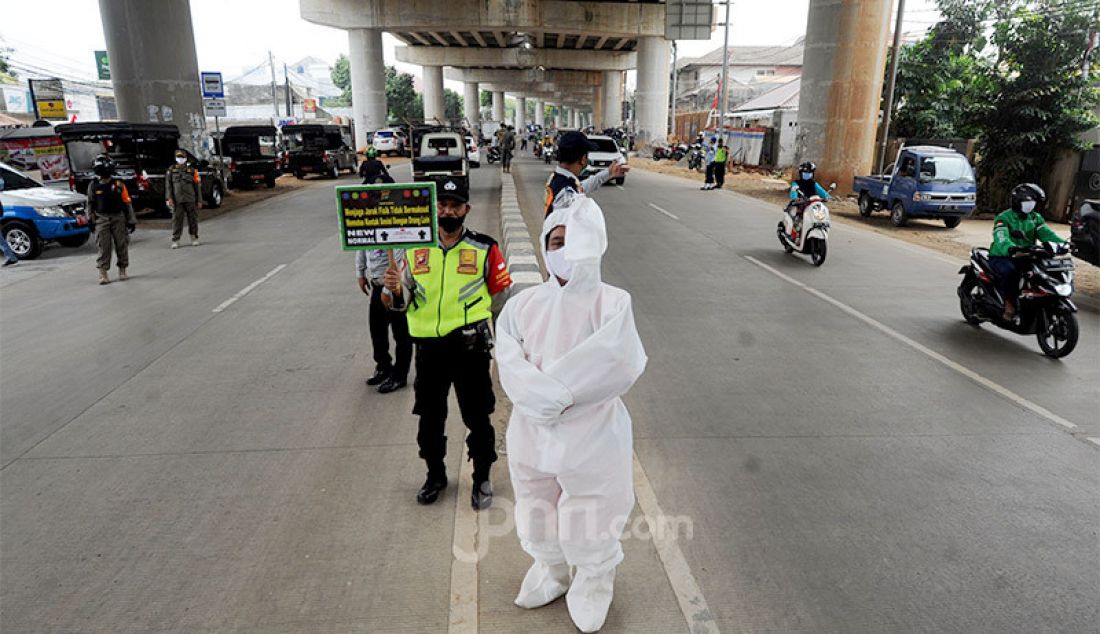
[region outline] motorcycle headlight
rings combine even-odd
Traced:
[[[1058,284],[1054,286],[1055,291],[1059,296],[1066,297],[1073,295],[1073,287],[1072,283],[1066,283],[1064,284]]]
[[[38,208],[34,211],[40,216],[54,218],[64,218],[70,216],[65,210],[58,206],[49,206],[47,207]]]
[[[827,215],[826,211],[819,206],[814,209],[813,214],[813,218],[817,221],[823,221],[826,219]]]

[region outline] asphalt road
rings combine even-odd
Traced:
[[[677,540],[687,573],[645,539],[629,539],[607,632],[687,631],[675,594],[687,579],[697,584],[721,632],[1093,632],[1100,621],[1100,450],[1087,439],[1100,436],[1100,318],[1081,313],[1082,344],[1059,363],[1041,357],[1034,340],[961,323],[954,294],[959,262],[855,228],[837,226],[824,268],[782,253],[773,233],[779,210],[727,192],[700,192],[684,180],[634,171],[624,187],[597,191],[612,238],[604,279],[630,290],[651,364],[627,400],[635,425],[637,455],[663,513],[689,521],[691,532]],[[351,255],[339,251],[331,182],[321,182],[202,224],[202,247],[169,251],[166,232],[135,233],[130,281],[98,287],[90,246],[0,272],[0,629],[6,631],[414,632],[467,631],[453,617],[463,605],[452,550],[464,521],[462,494],[451,489],[439,505],[418,508],[412,497],[424,474],[416,453],[410,389],[384,397],[362,386],[371,369],[365,298],[356,289]],[[509,605],[527,563],[506,530],[474,573],[473,608],[483,631],[573,631],[561,602],[531,613]],[[474,172],[473,227],[497,235],[499,170],[486,164]],[[513,173],[532,231],[539,222],[545,166],[523,157]],[[449,462],[455,481],[461,468],[461,424],[451,420]],[[502,509],[511,495],[503,465],[493,475]],[[486,521],[505,523],[497,510]]]

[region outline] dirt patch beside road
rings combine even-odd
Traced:
[[[869,218],[861,218],[855,199],[845,198],[828,204],[835,221],[854,225],[901,240],[936,250],[959,260],[960,266],[968,260],[971,248],[976,245],[989,246],[992,232],[992,216],[982,216],[964,220],[956,229],[948,229],[938,220],[911,220],[906,228],[893,227],[886,212],[877,212]],[[767,172],[735,167],[725,176],[727,189],[781,206],[787,205],[789,182]],[[630,163],[631,167],[692,180],[697,187],[702,187],[704,175],[668,161],[656,161],[646,158],[637,158]],[[1076,258],[1075,286],[1077,293],[1090,296],[1093,303],[1100,302],[1100,268]],[[1068,239],[1071,230],[1067,224],[1051,222],[1051,227],[1060,235]]]

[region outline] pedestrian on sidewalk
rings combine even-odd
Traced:
[[[370,297],[369,310],[369,326],[375,365],[374,374],[365,382],[369,386],[377,386],[378,393],[387,394],[405,387],[411,362],[413,346],[405,313],[387,309],[382,298],[384,286],[383,278],[389,266],[389,255],[386,250],[356,251],[356,270],[359,289]],[[391,356],[389,336],[391,329],[394,337],[396,363]]]
[[[728,162],[728,148],[724,145],[724,140],[720,138],[715,152],[714,165],[714,178],[715,184],[713,189],[722,189],[724,186],[727,162]]]
[[[201,206],[201,178],[197,170],[188,163],[187,153],[181,149],[175,151],[175,165],[170,166],[166,174],[165,183],[166,205],[173,213],[172,222],[173,228],[171,249],[179,248],[179,243],[182,233],[185,218],[191,239],[191,246],[199,246],[197,209]]]
[[[97,178],[90,183],[88,188],[86,209],[90,226],[96,235],[97,257],[96,263],[99,274],[99,285],[109,284],[108,272],[110,268],[112,250],[114,251],[121,281],[129,279],[127,271],[129,264],[128,252],[129,236],[136,227],[136,218],[129,193],[124,183],[114,177],[115,163],[105,154],[101,154],[93,161],[93,170]]]
[[[545,216],[551,215],[555,203],[562,191],[569,190],[576,194],[592,194],[604,183],[611,179],[625,176],[630,169],[627,165],[617,162],[582,181],[580,178],[588,164],[588,152],[599,149],[580,131],[570,131],[563,134],[558,141],[557,156],[559,163],[546,183]]]
[[[715,139],[712,137],[705,145],[705,171],[705,183],[701,190],[709,190],[714,188],[714,162],[716,154],[716,148]]]
[[[572,621],[583,632],[596,632],[603,626],[612,599],[616,567],[624,559],[620,538],[634,504],[632,462],[632,422],[621,398],[642,374],[648,360],[634,324],[630,294],[600,281],[600,262],[607,245],[604,219],[597,204],[582,194],[567,205],[557,207],[544,222],[541,245],[551,279],[519,293],[506,304],[497,322],[497,358],[501,384],[514,405],[507,432],[507,454],[515,498],[515,524],[522,549],[534,560],[521,585],[514,604],[529,609],[546,605],[564,594]]]
[[[417,494],[418,504],[432,504],[448,484],[445,470],[447,398],[453,384],[463,421],[469,432],[466,441],[469,457],[473,462],[473,490],[470,503],[475,510],[487,509],[493,501],[489,470],[497,458],[495,432],[490,417],[496,406],[490,370],[493,342],[490,327],[492,298],[513,284],[501,251],[493,238],[464,228],[464,221],[470,211],[468,184],[447,178],[438,189],[439,246],[400,250],[382,278],[387,291],[382,298],[392,309],[406,312],[409,331],[416,345],[415,363],[417,376],[414,385],[415,404],[413,413],[419,416],[418,443],[420,457],[427,462],[427,479]]]

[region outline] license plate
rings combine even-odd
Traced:
[[[258,181],[260,180],[264,180],[265,176],[262,174],[253,174],[250,179]]]
[[[956,211],[958,210],[958,206],[954,205],[946,205],[941,207],[942,210],[949,211]]]
[[[304,172],[308,172],[312,171],[312,167],[306,166],[304,166],[300,169]]]

